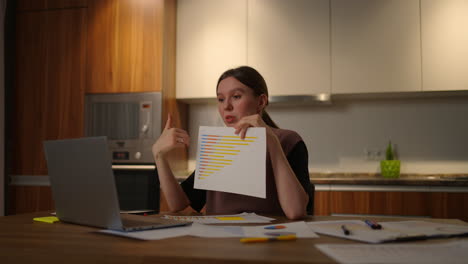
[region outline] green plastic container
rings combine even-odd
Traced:
[[[380,163],[381,171],[381,175],[386,178],[398,178],[400,175],[400,160],[382,160]]]

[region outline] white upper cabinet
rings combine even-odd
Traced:
[[[448,90],[468,90],[468,1],[464,0],[421,0],[422,51],[423,83],[423,91]]]
[[[230,68],[246,64],[247,30],[247,0],[179,0],[177,8],[176,78],[176,98],[203,98],[216,96],[216,84],[219,77],[224,71]]]
[[[397,0],[387,1],[365,0],[331,0],[332,81],[332,93],[368,93],[410,91],[421,91],[421,53],[419,0]]]
[[[264,77],[269,88],[270,95],[307,95],[321,93],[330,93],[330,41],[329,0],[248,0],[248,31],[247,38],[248,42],[247,55],[248,64],[258,70]]]

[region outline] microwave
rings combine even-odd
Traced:
[[[84,132],[85,136],[107,136],[109,148],[113,164],[152,164],[154,161],[151,150],[152,146],[160,135],[161,131],[162,103],[161,92],[146,92],[144,93],[125,93],[103,94],[85,94],[85,117]]]

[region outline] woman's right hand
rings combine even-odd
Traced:
[[[165,127],[157,141],[153,144],[152,148],[152,152],[155,158],[155,159],[161,155],[165,154],[171,150],[178,147],[189,146],[189,141],[190,139],[188,134],[185,130],[173,127],[171,115],[169,113]]]

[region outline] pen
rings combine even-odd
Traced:
[[[341,229],[342,229],[345,235],[350,235],[351,233],[349,229],[347,229],[345,225],[341,225]]]
[[[284,236],[270,237],[262,237],[244,238],[240,239],[240,242],[245,243],[263,242],[278,241],[283,241],[296,240],[296,235],[282,235]]]
[[[364,221],[367,225],[373,229],[382,229],[382,226],[379,224],[371,220],[364,220]]]

